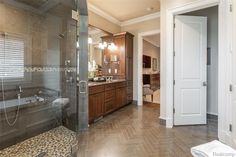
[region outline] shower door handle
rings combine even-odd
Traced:
[[[79,93],[82,94],[86,94],[87,92],[87,81],[79,81]]]

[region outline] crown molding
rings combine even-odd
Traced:
[[[138,23],[149,20],[157,18],[161,17],[160,16],[160,12],[158,12],[147,15],[135,18],[128,20],[122,22],[117,19],[114,17],[110,15],[94,5],[90,3],[88,3],[88,9],[93,12],[102,17],[113,23],[118,25],[122,27],[122,26],[126,26]]]
[[[99,8],[95,6],[90,3],[88,3],[88,9],[93,12],[97,14],[98,15],[99,15],[104,18],[111,22],[120,26],[121,24],[121,22],[117,19],[105,12]]]
[[[160,16],[160,12],[155,12],[157,13],[154,13],[147,15],[135,18],[125,21],[121,23],[121,26],[126,26],[138,23],[149,20],[157,18],[161,17]]]
[[[142,39],[154,46],[158,48],[160,48],[160,45],[148,39],[144,38]]]

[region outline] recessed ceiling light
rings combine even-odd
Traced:
[[[149,7],[148,6],[147,11],[153,11],[155,9],[153,7]]]

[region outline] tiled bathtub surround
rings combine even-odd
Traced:
[[[77,147],[77,140],[76,133],[67,129],[67,128],[61,126],[36,136],[22,142],[0,151],[0,156],[3,157],[35,157],[41,154],[42,154],[46,153],[44,157],[68,157],[72,155],[72,154],[76,152],[77,151],[73,149]]]
[[[21,105],[19,107],[19,113],[17,117],[18,102],[17,98],[14,98],[15,91],[10,90],[5,92],[5,95],[8,99],[5,98],[5,105],[3,105],[3,101],[0,99],[0,150],[21,141],[56,127],[62,125],[62,111],[63,107],[59,104],[55,104],[52,102],[58,98],[58,92],[56,91],[43,88],[23,88],[24,92],[21,97],[20,101]],[[43,101],[35,101],[24,103],[30,98],[34,99],[36,97],[33,95],[37,95]],[[15,125],[11,126],[7,123],[7,119],[12,123],[16,119]],[[15,104],[8,104],[13,103]]]

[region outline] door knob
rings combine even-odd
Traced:
[[[203,86],[207,86],[207,82],[203,82]]]

